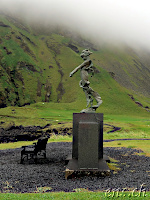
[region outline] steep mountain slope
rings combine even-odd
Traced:
[[[150,96],[149,89],[150,85],[149,80],[150,76],[149,63],[149,54],[147,52],[144,57],[140,57],[141,55],[129,48],[107,47],[109,46],[97,47],[78,36],[72,36],[72,34],[61,29],[56,31],[50,28],[46,32],[39,28],[27,25],[12,17],[5,16],[1,14],[0,17],[0,107],[4,107],[10,105],[16,105],[21,106],[32,103],[41,101],[48,102],[56,102],[69,103],[74,102],[75,105],[81,106],[85,105],[85,99],[83,91],[79,88],[78,83],[80,79],[79,73],[70,78],[69,77],[69,73],[83,61],[80,57],[80,52],[85,48],[89,48],[90,47],[93,52],[92,58],[95,68],[95,75],[91,81],[91,87],[99,93],[104,101],[104,107],[101,109],[107,111],[117,109],[119,108],[120,112],[125,111],[139,111],[143,110],[134,102],[138,100],[145,106],[149,107],[150,103],[148,97]]]
[[[145,50],[141,51],[137,49],[135,50],[127,46],[125,47],[120,48],[118,47],[114,48],[110,47],[104,47],[101,51],[97,52],[97,58],[99,58],[99,61],[95,63],[102,65],[101,66],[106,70],[111,73],[112,77],[123,86],[129,89],[131,89],[136,92],[135,93],[144,95],[145,96],[150,97],[150,89],[149,91],[150,85],[150,52],[149,52]]]

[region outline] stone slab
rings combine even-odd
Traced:
[[[78,145],[79,127],[79,123],[98,123],[98,141],[98,145],[99,159],[103,158],[103,114],[101,113],[73,113],[73,135],[72,152],[72,156],[74,159],[78,159]]]
[[[78,168],[83,169],[98,169],[99,150],[99,136],[98,123],[96,122],[79,122],[78,139]]]

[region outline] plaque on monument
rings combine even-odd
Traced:
[[[98,146],[99,136],[97,133],[98,133],[98,123],[92,122],[79,122],[78,139],[78,168],[81,169],[98,169],[98,165],[99,155],[98,156],[99,151],[97,150],[99,150]]]

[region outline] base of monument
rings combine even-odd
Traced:
[[[69,154],[65,160],[65,165],[68,165],[69,161],[72,160],[72,154]],[[109,163],[110,163],[110,160],[108,156],[104,154],[103,156],[103,160]]]
[[[78,161],[77,159],[73,159],[70,157],[72,157],[71,155],[67,157],[66,162],[67,163],[69,164],[66,166],[65,175],[65,179],[76,177],[87,176],[110,176],[110,172],[111,173],[109,168],[106,162],[110,162],[109,157],[108,159],[108,155],[107,157],[105,154],[103,159],[99,159],[98,166],[98,168],[78,168]]]

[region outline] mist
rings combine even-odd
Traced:
[[[123,0],[125,1],[117,0],[0,0],[0,10],[11,14],[19,16],[24,19],[30,22],[38,23],[42,23],[46,26],[57,25],[61,25],[71,29],[87,37],[89,37],[98,43],[123,43],[127,44],[131,46],[141,46],[150,49],[150,10],[149,12],[150,4],[150,0]]]

